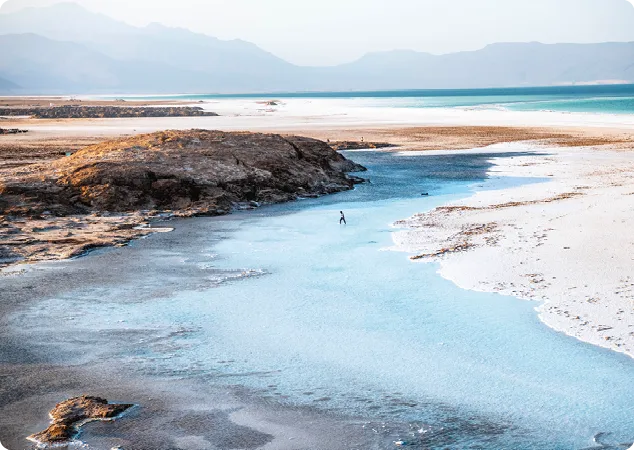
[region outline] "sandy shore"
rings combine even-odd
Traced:
[[[376,107],[344,100],[292,99],[276,102],[277,106],[271,106],[258,99],[231,100],[227,99],[196,103],[176,102],[177,104],[201,107],[207,111],[219,113],[220,117],[190,117],[99,119],[60,119],[0,118],[0,127],[27,129],[27,134],[0,136],[0,156],[6,152],[2,149],[10,146],[29,147],[40,150],[54,143],[56,156],[64,146],[73,151],[80,145],[86,145],[117,137],[173,129],[216,129],[226,131],[252,131],[302,135],[324,140],[339,140],[389,142],[408,150],[441,150],[483,147],[497,143],[539,140],[565,146],[610,145],[628,146],[634,142],[634,121],[629,115],[506,111],[432,108],[428,109]],[[142,106],[176,104],[168,99],[161,101],[132,101],[122,102],[84,99],[84,105]],[[47,103],[39,98],[12,98],[12,105]]]
[[[634,356],[634,242],[631,231],[634,226],[634,152],[579,148],[538,148],[539,153],[523,156],[494,158],[495,168],[490,175],[494,178],[484,185],[492,189],[479,191],[471,198],[421,214],[396,224],[404,229],[393,235],[397,248],[414,253],[414,260],[440,263],[440,275],[467,289],[496,293],[543,302],[538,309],[541,318],[548,326],[587,342]],[[497,151],[524,150],[527,145],[497,145]],[[508,187],[510,177],[523,177],[527,183],[516,187]]]

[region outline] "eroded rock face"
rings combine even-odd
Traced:
[[[131,212],[141,210],[161,210],[188,212],[192,215],[213,215],[226,213],[239,202],[274,203],[292,200],[300,196],[315,196],[351,189],[357,179],[346,176],[347,172],[365,170],[334,151],[325,142],[301,137],[254,133],[227,133],[218,131],[193,130],[160,132],[93,145],[48,165],[35,165],[4,172],[0,182],[0,214],[30,216],[48,212],[58,216],[95,212]]]
[[[133,239],[156,231],[147,224],[154,217],[217,215],[228,213],[234,208],[252,208],[261,204],[283,202],[302,197],[311,197],[351,189],[360,179],[348,176],[347,172],[364,170],[364,168],[346,159],[323,142],[299,137],[284,137],[280,135],[193,130],[155,133],[88,146],[72,155],[44,164],[34,164],[0,170],[0,267],[14,264],[62,259],[83,255],[92,248],[124,245]]]
[[[79,428],[84,424],[90,421],[97,420],[106,420],[115,418],[119,416],[124,412],[134,406],[130,404],[109,404],[107,400],[98,397],[82,396],[59,403],[49,414],[52,420],[51,425],[45,430],[39,433],[32,435],[28,439],[43,445],[57,445],[71,442],[79,432]]]

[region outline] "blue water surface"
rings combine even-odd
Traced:
[[[404,437],[417,449],[579,449],[592,446],[592,437],[602,431],[615,449],[634,440],[634,360],[584,343],[551,330],[537,320],[536,304],[502,296],[464,291],[438,276],[436,266],[410,262],[406,254],[390,250],[394,222],[466,195],[471,191],[543,180],[483,179],[489,164],[486,156],[419,157],[356,151],[347,155],[371,170],[363,175],[372,181],[348,193],[214,219],[196,219],[190,223],[205,231],[193,250],[184,255],[177,247],[166,245],[160,257],[174,265],[190,264],[210,269],[209,277],[225,277],[213,286],[194,289],[183,284],[168,294],[160,290],[169,277],[155,277],[151,298],[142,299],[140,292],[150,287],[124,283],[114,290],[83,288],[40,302],[14,319],[29,337],[73,312],[68,332],[90,342],[101,334],[122,328],[164,333],[160,346],[148,339],[109,355],[111,359],[145,373],[204,378],[210,382],[242,385],[278,401],[311,406],[374,420],[414,424],[411,434]],[[339,225],[339,210],[347,214],[348,226]]]

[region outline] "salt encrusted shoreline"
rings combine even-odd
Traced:
[[[403,229],[394,233],[395,248],[415,254],[412,259],[440,263],[440,275],[465,289],[495,293],[543,302],[537,309],[541,320],[548,326],[584,341],[634,357],[634,164],[634,153],[593,148],[540,148],[533,154],[495,159],[488,188],[500,184],[496,190],[480,190],[471,197],[397,223]],[[541,178],[542,182],[507,188],[499,181],[508,177]],[[530,150],[529,143],[493,146],[490,151]]]

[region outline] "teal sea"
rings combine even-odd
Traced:
[[[177,95],[154,97],[146,95],[142,98],[149,99],[165,98],[183,100],[256,99],[266,98],[287,99],[311,99],[354,100],[365,106],[412,108],[458,108],[524,111],[550,111],[584,113],[623,114],[634,114],[634,85],[600,85],[596,86],[566,86],[519,88],[471,89],[432,90],[375,91],[371,92],[336,92],[245,94],[223,95],[204,94],[198,95]]]

